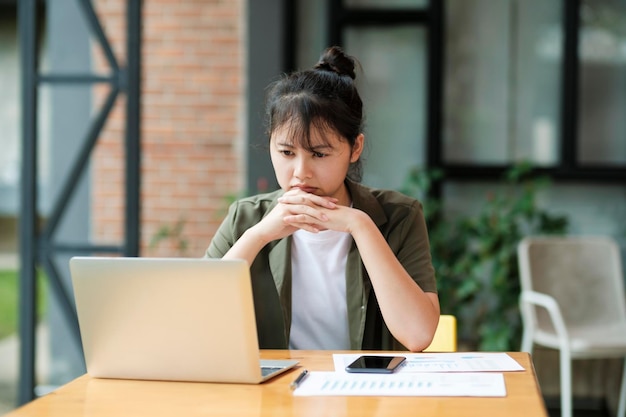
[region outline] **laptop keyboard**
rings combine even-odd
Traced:
[[[270,374],[279,370],[283,369],[283,367],[279,367],[271,366],[273,367],[266,366],[262,366],[261,369],[262,376],[264,377]]]

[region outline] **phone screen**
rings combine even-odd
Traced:
[[[387,356],[365,355],[359,357],[352,363],[346,367],[346,371],[351,372],[378,373],[392,373],[399,365],[405,361],[406,357],[396,356]]]

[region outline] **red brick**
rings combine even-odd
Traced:
[[[145,0],[143,10],[142,131],[142,190],[141,237],[142,255],[201,256],[227,209],[227,196],[240,193],[243,187],[243,166],[245,159],[239,144],[243,134],[240,121],[245,97],[245,82],[242,78],[245,40],[241,29],[244,0],[232,1],[186,0],[182,3],[163,0]],[[93,164],[93,239],[97,242],[122,240],[124,217],[124,97],[120,95],[99,141]],[[123,66],[125,50],[125,0],[98,0],[95,5],[105,30]],[[188,241],[189,249],[183,254],[177,249],[175,239],[161,242],[157,248],[150,248],[150,241],[161,227],[172,225],[184,218],[183,238]],[[107,64],[101,52],[95,51],[95,63],[106,72]],[[101,104],[108,91],[102,87],[95,92],[96,102]]]

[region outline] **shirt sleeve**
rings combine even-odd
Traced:
[[[423,291],[437,293],[437,288],[435,274],[430,251],[429,239],[425,219],[420,201],[415,200],[406,210],[397,210],[389,220],[389,226],[387,239],[390,246],[405,269]]]
[[[234,244],[236,240],[234,234],[234,227],[237,211],[238,203],[236,202],[229,206],[228,212],[215,234],[205,254],[205,258],[222,258]]]

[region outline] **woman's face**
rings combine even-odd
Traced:
[[[310,131],[312,150],[307,150],[298,145],[296,140],[289,136],[291,130],[286,125],[275,130],[270,139],[270,154],[276,177],[281,188],[286,191],[298,188],[309,193],[337,198],[340,205],[350,205],[350,197],[344,183],[350,164],[357,161],[362,153],[364,137],[362,133],[358,136],[352,149],[347,141],[334,131],[330,130],[320,130],[312,127]]]

